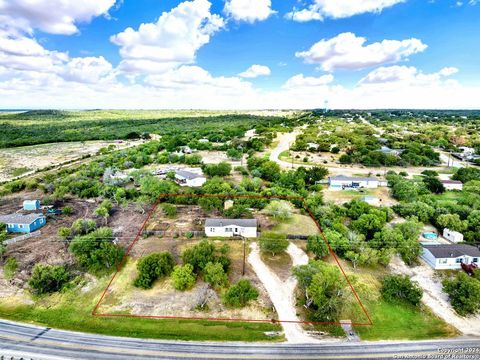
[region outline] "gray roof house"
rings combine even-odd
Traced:
[[[377,178],[373,177],[351,177],[342,175],[338,175],[340,176],[329,177],[329,184],[331,190],[339,190],[353,188],[351,189],[364,188],[377,188],[380,182]]]
[[[470,245],[460,244],[438,244],[436,245],[422,245],[423,249],[422,257],[433,269],[460,269],[462,263],[468,264],[480,262],[480,250],[476,247]]]
[[[191,171],[185,170],[175,170],[175,178],[177,183],[182,186],[198,187],[203,185],[206,181],[206,177],[203,174]]]

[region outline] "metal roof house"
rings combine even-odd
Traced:
[[[30,233],[35,231],[42,227],[46,224],[46,219],[44,215],[39,213],[25,215],[21,214],[12,214],[8,215],[0,216],[0,223],[5,223],[7,227],[7,232],[12,233]]]
[[[456,269],[460,269],[462,263],[467,264],[471,264],[473,263],[478,264],[480,261],[480,250],[474,246],[459,244],[439,244],[437,245],[422,245],[423,249],[422,257],[432,268],[437,270]]]
[[[206,177],[203,174],[187,170],[175,170],[175,179],[177,183],[181,186],[198,187],[202,186],[206,181]]]
[[[442,183],[446,190],[462,190],[463,188],[463,184],[461,181],[453,180],[440,180],[441,184]]]
[[[225,237],[242,236],[248,238],[257,238],[257,219],[207,219],[205,222],[205,233],[207,237]]]
[[[338,175],[340,176],[329,177],[329,186],[331,190],[359,189],[360,188],[378,188],[380,182],[377,178],[373,177],[350,177],[342,175]]]
[[[24,201],[23,202],[23,209],[27,211],[33,211],[38,210],[42,207],[41,206],[40,200],[26,200]]]

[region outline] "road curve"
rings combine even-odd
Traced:
[[[29,358],[37,360],[76,359],[136,359],[140,360],[149,359],[281,359],[393,359],[402,356],[421,358],[441,354],[439,350],[450,354],[467,349],[480,351],[480,338],[463,338],[448,340],[413,342],[370,342],[352,343],[342,342],[319,344],[260,344],[238,343],[213,343],[149,340],[115,337],[64,331],[0,320],[0,357],[9,358]]]

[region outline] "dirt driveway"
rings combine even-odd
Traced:
[[[431,267],[427,265],[422,261],[421,265],[411,268],[406,265],[400,258],[396,257],[389,266],[394,273],[403,274],[408,275],[413,281],[417,281],[424,292],[422,302],[430,308],[438,316],[448,323],[455,327],[461,332],[466,335],[471,335],[480,336],[480,315],[464,317],[459,316],[451,306],[447,294],[443,292],[440,278]]]

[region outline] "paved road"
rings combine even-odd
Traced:
[[[348,343],[344,342],[319,344],[257,344],[235,343],[206,343],[167,341],[146,340],[105,336],[62,331],[16,323],[0,320],[0,356],[38,360],[77,359],[142,359],[289,359],[293,360],[310,359],[394,359],[401,355],[416,356],[413,358],[428,358],[423,356],[439,354],[438,349],[456,350],[477,348],[480,352],[480,339],[470,338],[450,340],[415,342]]]

